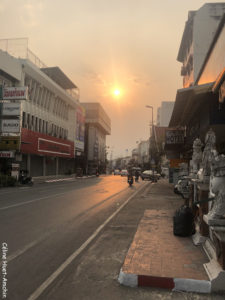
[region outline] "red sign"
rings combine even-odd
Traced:
[[[14,153],[11,151],[0,151],[0,158],[10,158],[14,157]]]
[[[47,156],[53,156],[64,157],[73,158],[74,156],[74,143],[70,141],[57,138],[49,136],[48,135],[36,132],[23,128],[22,127],[21,140],[21,152],[24,153],[39,154]]]

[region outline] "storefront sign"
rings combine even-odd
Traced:
[[[171,129],[167,129],[169,130],[166,130],[166,144],[169,145],[180,144],[184,144],[184,130]]]
[[[48,139],[38,138],[38,151],[43,152],[51,153],[52,154],[57,154],[70,155],[71,146],[67,144],[62,143],[53,141]]]
[[[6,150],[19,150],[20,146],[20,137],[18,136],[1,136],[0,139],[0,149],[1,151]]]
[[[20,114],[20,103],[2,103],[2,116],[19,116]]]
[[[14,152],[12,151],[0,151],[0,158],[13,158],[14,156]]]
[[[84,151],[84,144],[85,126],[85,112],[83,107],[78,107],[76,113],[76,132],[75,147],[77,150]]]
[[[3,119],[1,123],[1,131],[4,133],[19,133],[20,131],[20,120],[8,119]]]
[[[45,134],[40,133],[29,130],[25,128],[21,128],[21,153],[27,153],[47,156],[58,157],[62,157],[73,158],[74,156],[74,143],[70,141],[54,137],[51,137]]]
[[[28,98],[28,87],[3,87],[3,97],[2,95],[3,100],[27,100]]]

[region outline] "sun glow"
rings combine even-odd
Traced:
[[[114,89],[113,93],[115,97],[116,96],[119,96],[121,93],[119,89]]]

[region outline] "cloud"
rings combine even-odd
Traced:
[[[151,84],[152,83],[148,80],[144,78],[138,77],[131,77],[133,78],[129,78],[129,82],[130,81],[135,84],[138,85],[146,86],[150,86]]]

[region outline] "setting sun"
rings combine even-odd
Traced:
[[[115,89],[113,92],[113,93],[115,96],[119,96],[121,93],[119,89]]]

